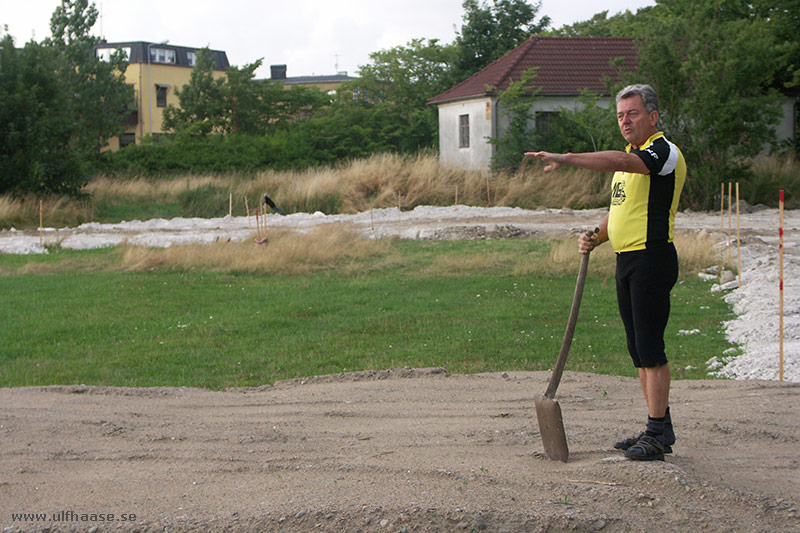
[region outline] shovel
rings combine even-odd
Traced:
[[[560,405],[554,398],[557,389],[567,360],[576,324],[588,267],[589,253],[585,253],[582,258],[570,314],[561,349],[547,388],[544,395],[537,395],[534,400],[539,427],[543,442],[545,452],[549,459],[567,462],[569,453]],[[599,229],[587,232],[587,236],[592,237]]]

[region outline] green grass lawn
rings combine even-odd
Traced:
[[[111,268],[119,254],[116,250],[62,251],[45,256],[0,256],[0,323],[0,386],[67,384],[134,386],[191,386],[213,388],[261,385],[288,378],[357,370],[399,367],[445,367],[452,372],[547,370],[554,365],[562,340],[575,285],[575,274],[515,274],[502,262],[480,271],[447,273],[429,267],[444,257],[468,257],[476,253],[543,253],[548,245],[545,241],[511,240],[440,242],[397,241],[391,245],[402,259],[380,268],[328,270],[302,276],[174,271],[120,272]],[[694,277],[681,280],[673,292],[673,311],[665,338],[674,378],[706,378],[705,361],[729,348],[720,324],[733,315],[720,296],[709,292],[709,284]],[[616,304],[613,280],[590,272],[567,370],[633,376]],[[53,273],[21,273],[20,268],[32,263],[68,265]],[[678,332],[697,329],[701,333],[686,335]]]

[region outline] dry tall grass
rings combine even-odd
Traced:
[[[322,270],[335,268],[342,273],[359,268],[362,260],[374,257],[389,257],[390,242],[371,240],[361,237],[343,225],[325,225],[306,234],[276,231],[270,233],[268,244],[258,246],[252,241],[180,245],[163,248],[151,248],[139,246],[124,245],[122,250],[121,269],[126,270],[176,269],[192,271],[235,272],[294,275],[302,275]]]
[[[478,206],[561,207],[569,205],[576,208],[601,206],[607,202],[606,182],[592,173],[575,169],[548,175],[535,165],[526,166],[514,174],[467,171],[442,166],[436,155],[419,155],[415,157],[404,157],[393,154],[380,154],[367,159],[354,161],[337,168],[288,174],[261,173],[248,186],[250,192],[268,191],[278,205],[297,206],[309,205],[323,198],[338,197],[340,212],[349,213],[400,205],[404,209],[412,209],[419,205],[451,205],[455,203]]]
[[[102,176],[96,177],[84,187],[83,192],[90,194],[95,199],[132,198],[148,198],[156,200],[174,200],[184,191],[198,188],[208,185],[217,185],[225,179],[217,176],[193,175],[181,177],[164,179],[147,179],[143,178],[119,179]],[[228,183],[233,178],[227,178]]]
[[[41,215],[43,227],[59,227],[87,222],[92,219],[91,205],[85,201],[63,198],[46,197],[41,199]],[[19,199],[8,196],[0,196],[0,228],[23,227],[39,227],[40,217],[40,203],[38,198],[32,197]]]
[[[735,265],[728,264],[724,249],[714,236],[704,231],[677,231],[675,235],[675,244],[678,255],[681,275],[695,275],[703,270],[713,266],[723,266],[728,269],[735,270]],[[572,272],[577,272],[580,260],[577,250],[577,237],[553,242],[549,255],[517,267],[516,272],[539,271],[543,269],[550,272],[566,274]],[[613,277],[615,272],[616,257],[609,244],[604,244],[595,249],[591,255],[589,269],[593,273],[607,277]]]
[[[232,195],[236,213],[245,212],[245,197],[252,211],[266,192],[284,212],[310,212],[321,210],[330,213],[351,213],[400,205],[402,209],[412,209],[419,205],[451,205],[455,203],[478,206],[559,207],[569,206],[575,208],[598,207],[607,204],[608,175],[599,177],[593,173],[576,168],[545,174],[537,163],[525,165],[516,173],[492,173],[461,170],[441,165],[436,155],[422,154],[412,157],[393,154],[379,154],[366,159],[354,160],[335,167],[281,172],[269,171],[240,175],[191,175],[160,179],[137,178],[123,179],[101,176],[95,178],[83,189],[90,201],[46,200],[46,225],[73,225],[93,219],[93,203],[120,204],[130,201],[175,202],[185,192],[207,187],[223,197],[219,205],[228,205],[228,194]],[[35,227],[38,223],[38,199],[18,200],[0,197],[0,227],[20,226]]]
[[[254,175],[190,176],[153,180],[138,178],[123,180],[101,177],[94,179],[84,190],[97,198],[127,197],[132,198],[152,198],[160,201],[177,199],[180,193],[210,185],[233,195],[235,202],[241,204],[245,195],[252,206],[265,192],[285,211],[310,211],[318,207],[335,205],[339,213],[361,212],[371,208],[395,207],[400,203],[403,209],[411,209],[419,205],[452,205],[457,200],[459,204],[482,206],[557,207],[570,206],[576,208],[603,206],[607,201],[608,176],[598,178],[596,173],[574,169],[544,174],[540,165],[530,164],[513,174],[466,171],[440,165],[437,155],[423,154],[412,157],[381,153],[367,159],[354,160],[333,168],[311,168],[301,171],[261,171]]]
[[[92,202],[122,205],[133,200],[153,204],[179,201],[183,193],[206,187],[215,197],[214,205],[226,206],[220,216],[227,214],[228,194],[232,194],[235,213],[245,213],[245,197],[252,212],[266,192],[284,212],[302,212],[352,213],[374,208],[397,207],[410,210],[419,205],[451,205],[455,203],[477,206],[556,207],[589,208],[607,206],[610,175],[569,168],[550,173],[543,172],[541,163],[531,162],[512,173],[492,173],[460,170],[441,165],[436,155],[401,156],[394,154],[379,154],[366,159],[350,161],[335,167],[282,172],[264,171],[253,174],[229,175],[193,175],[155,179],[139,178],[123,179],[101,176],[94,179],[83,189],[92,200],[45,199],[45,226],[74,225],[94,219]],[[800,164],[794,157],[764,157],[755,161],[753,169],[758,178],[742,184],[742,196],[752,203],[763,202],[772,204],[778,188],[787,188],[787,207],[799,207],[800,198],[792,197],[792,191],[800,189]],[[18,199],[0,196],[0,227],[38,227],[38,198]]]
[[[776,156],[772,155],[759,157],[753,162],[752,171],[759,179],[741,184],[741,194],[754,204],[761,203],[769,205],[775,205],[778,197],[778,190],[782,189],[786,190],[786,208],[793,209],[800,207],[800,195],[793,194],[800,190],[800,161],[790,152],[784,156]]]
[[[611,175],[570,168],[551,173],[543,172],[542,165],[535,163],[525,164],[515,173],[466,171],[440,165],[437,154],[423,154],[408,156],[387,153],[348,162],[332,168],[310,168],[300,171],[266,171],[244,175],[190,175],[171,178],[147,179],[142,178],[120,179],[101,176],[92,180],[84,190],[97,200],[119,198],[151,198],[157,201],[174,201],[185,191],[211,186],[231,194],[237,204],[243,204],[245,195],[251,204],[258,201],[265,192],[285,211],[309,211],[334,208],[341,213],[361,212],[371,208],[396,207],[399,201],[403,209],[411,209],[419,205],[451,205],[456,202],[466,205],[484,206],[553,207],[591,208],[606,206]],[[754,160],[753,169],[759,179],[751,183],[742,183],[742,194],[753,199],[752,203],[760,201],[765,186],[773,196],[777,187],[792,189],[800,188],[800,163],[793,157],[768,156]],[[0,221],[7,218],[0,202]]]
[[[392,247],[390,240],[374,240],[360,236],[344,225],[327,225],[305,234],[286,232],[271,232],[268,244],[258,246],[249,241],[238,243],[223,242],[207,245],[197,244],[174,246],[162,249],[137,246],[123,246],[121,268],[127,270],[171,269],[294,275],[300,275],[331,269],[352,274],[399,265],[403,260],[399,252]],[[527,254],[477,250],[467,255],[444,255],[436,257],[433,263],[415,270],[416,275],[454,277],[476,275],[498,268],[504,268],[516,275],[533,274],[567,275],[577,273],[581,257],[577,250],[577,238],[553,240],[549,253],[534,252]],[[710,266],[721,265],[732,270],[736,265],[726,265],[724,251],[709,233],[701,232],[677,232],[675,241],[682,275],[694,275]],[[611,279],[614,275],[616,257],[608,244],[597,248],[591,255],[590,273]]]

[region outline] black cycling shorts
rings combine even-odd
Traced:
[[[660,366],[667,363],[664,340],[664,332],[670,315],[670,292],[678,278],[678,260],[675,248],[672,242],[642,250],[617,254],[616,283],[619,311],[625,328],[628,350],[636,368]]]

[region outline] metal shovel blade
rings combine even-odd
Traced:
[[[557,400],[543,395],[537,395],[534,399],[537,418],[545,452],[548,458],[564,462],[568,461],[569,452],[567,442],[563,420],[560,406]]]

